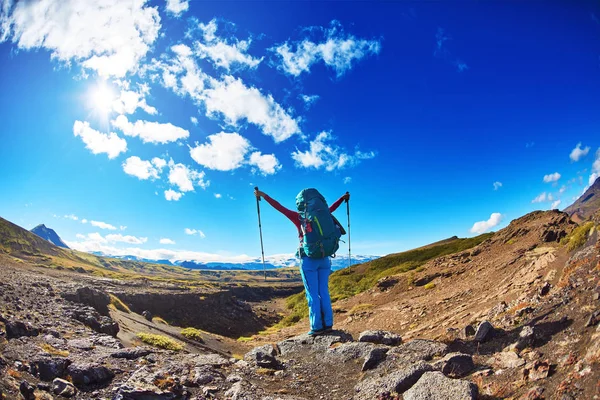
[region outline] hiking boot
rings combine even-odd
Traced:
[[[325,329],[314,330],[312,329],[308,332],[308,336],[315,337],[313,336],[318,336],[323,334],[327,332],[326,331]]]
[[[333,331],[332,326],[325,326],[324,328],[324,332],[329,333]]]

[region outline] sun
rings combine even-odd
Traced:
[[[111,113],[116,96],[114,92],[110,86],[105,82],[100,82],[91,89],[89,93],[89,105],[92,110],[98,115],[106,117]]]

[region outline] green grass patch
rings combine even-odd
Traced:
[[[179,351],[185,347],[182,344],[166,336],[162,335],[141,332],[136,335],[142,342],[150,345],[164,349],[168,350]]]
[[[436,287],[436,284],[432,282],[426,284],[422,287],[425,289],[432,289]]]
[[[254,336],[248,336],[250,337],[242,336],[241,336],[237,338],[238,343],[239,342],[243,342],[242,343],[253,341],[255,339]]]
[[[189,328],[182,329],[181,332],[182,335],[187,338],[198,342],[200,343],[204,343],[204,340],[202,336],[202,331],[192,327],[187,327]]]
[[[131,311],[127,305],[123,302],[115,295],[114,295],[110,293],[109,292],[110,302],[109,306],[111,306],[120,311],[127,312],[125,313],[130,313]]]
[[[587,240],[589,232],[591,231],[594,226],[594,222],[591,221],[579,226],[573,230],[570,234],[561,240],[561,244],[566,245],[568,251],[572,251],[584,245]]]
[[[41,347],[47,354],[63,357],[68,357],[69,355],[69,351],[56,349],[56,348],[49,344],[45,343],[44,342],[41,346]]]
[[[360,304],[356,305],[349,310],[348,314],[352,315],[360,312],[367,311],[374,308],[376,306],[373,304],[366,303],[364,304]]]

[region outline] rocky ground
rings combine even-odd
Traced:
[[[336,331],[313,339],[301,333],[307,327],[302,323],[269,335],[260,335],[247,344],[203,331],[202,343],[181,337],[178,328],[150,321],[134,311],[127,313],[109,308],[106,293],[111,291],[100,282],[76,281],[64,276],[50,276],[42,270],[4,263],[0,269],[0,386],[1,398],[197,399],[539,399],[600,399],[600,245],[596,231],[591,234],[583,247],[570,254],[557,241],[573,228],[562,213],[550,212],[525,216],[473,250],[433,260],[421,271],[409,277],[388,278],[372,290],[336,304]],[[169,351],[143,345],[133,334],[141,329],[173,337],[186,346],[181,351]],[[239,300],[223,300],[231,307],[248,312],[262,307],[265,313],[278,311],[272,302],[258,306]]]

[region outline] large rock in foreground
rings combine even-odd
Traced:
[[[411,389],[405,392],[403,396],[404,400],[476,400],[478,393],[477,386],[472,383],[462,380],[446,378],[442,372],[426,372]]]

